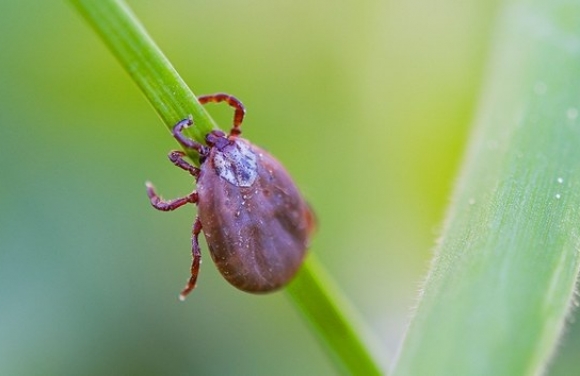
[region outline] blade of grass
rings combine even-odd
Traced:
[[[375,363],[373,356],[379,350],[378,342],[358,317],[356,311],[337,288],[335,283],[320,264],[314,254],[310,254],[296,277],[289,285],[286,290],[295,304],[306,316],[316,332],[321,333],[320,338],[325,344],[326,349],[336,365],[340,366],[345,374],[360,375],[383,375],[379,364]]]
[[[139,87],[163,121],[169,129],[176,123],[191,114],[195,125],[186,130],[187,134],[199,142],[204,142],[204,136],[217,126],[189,88],[140,23],[127,5],[123,1],[69,0],[91,25]],[[197,155],[191,154],[192,160],[197,163]]]
[[[166,126],[170,127],[187,114],[193,114],[195,127],[190,128],[192,137],[200,142],[204,142],[204,137],[215,125],[212,119],[198,102],[196,98],[129,9],[121,0],[70,0],[98,33],[143,92],[163,120]],[[368,338],[363,335],[363,325],[358,319],[348,302],[311,254],[299,274],[289,287],[289,295],[312,325],[328,352],[333,355],[334,364],[341,370],[352,374],[381,375],[380,367],[371,354],[371,347],[368,343]]]
[[[544,372],[572,305],[579,265],[580,233],[580,25],[580,2],[565,0],[515,0],[506,2],[498,28],[488,78],[468,152],[429,275],[394,370],[393,375],[538,375]]]

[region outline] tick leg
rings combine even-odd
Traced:
[[[198,101],[202,104],[205,104],[209,102],[217,103],[226,101],[229,106],[234,107],[235,111],[233,121],[233,126],[230,132],[230,136],[236,137],[242,133],[240,128],[246,111],[244,105],[236,97],[223,93],[217,93],[210,95],[206,95],[198,97]]]
[[[149,198],[152,206],[158,210],[163,211],[171,211],[176,209],[188,203],[197,203],[198,199],[198,196],[196,192],[193,192],[187,196],[168,201],[164,201],[155,191],[154,187],[150,182],[146,182],[147,192]]]
[[[179,298],[181,301],[185,300],[186,296],[195,288],[201,262],[201,254],[198,240],[202,227],[199,217],[196,217],[192,230],[192,258],[191,275],[185,287],[180,294]]]
[[[184,170],[189,172],[190,174],[196,178],[199,176],[200,170],[187,162],[182,158],[187,155],[183,152],[174,150],[169,153],[168,157],[171,162],[178,167]]]
[[[182,132],[183,129],[188,127],[193,124],[193,119],[190,117],[182,120],[175,124],[172,130],[172,133],[174,137],[180,144],[186,148],[195,150],[202,155],[205,154],[206,147],[199,143],[193,140],[186,137]]]

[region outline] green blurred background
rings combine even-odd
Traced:
[[[177,146],[141,93],[88,25],[67,2],[0,1],[0,375],[190,374],[195,375],[334,375],[336,370],[284,292],[259,297],[236,291],[219,276],[203,243],[204,260],[198,288],[184,304],[176,300],[190,266],[190,230],[195,211],[192,206],[169,214],[152,210],[145,195],[144,180],[151,180],[167,199],[191,192],[193,179],[167,162],[166,153]],[[394,358],[429,262],[458,168],[480,88],[496,10],[496,2],[478,1],[316,1],[130,1],[131,7],[195,93],[227,92],[238,96],[248,108],[243,135],[272,152],[286,165],[317,212],[320,226],[312,248],[382,342],[385,363]],[[549,375],[578,375],[575,356],[580,350],[580,332],[575,325],[569,329]],[[232,112],[223,105],[208,108],[218,121],[227,128]]]

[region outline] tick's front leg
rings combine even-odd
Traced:
[[[199,217],[196,217],[192,230],[192,258],[191,275],[185,287],[180,294],[179,298],[182,302],[186,297],[196,286],[196,282],[198,275],[201,262],[201,254],[198,239],[200,233],[202,228],[202,225]]]
[[[198,100],[201,104],[205,104],[211,102],[215,103],[226,102],[227,104],[235,109],[232,128],[230,132],[230,137],[237,137],[242,133],[240,128],[244,118],[246,110],[244,106],[240,100],[235,97],[228,94],[222,93],[217,93],[215,94],[199,96]]]
[[[150,182],[146,182],[147,192],[149,198],[152,206],[158,210],[163,211],[171,211],[176,209],[188,203],[197,203],[198,199],[198,195],[195,191],[188,195],[187,196],[168,201],[164,201],[155,191],[154,187]]]

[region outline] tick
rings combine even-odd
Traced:
[[[241,126],[245,113],[245,107],[237,98],[223,93],[198,97],[200,104],[225,102],[235,110],[232,127],[228,135],[218,130],[213,130],[205,136],[205,145],[186,137],[181,131],[193,124],[193,120],[188,118],[176,123],[171,133],[183,147],[199,153],[200,167],[194,167],[185,160],[186,153],[182,151],[171,151],[168,156],[173,164],[191,174],[196,181],[196,190],[186,196],[169,201],[164,200],[156,193],[152,183],[146,182],[147,192],[153,207],[162,211],[174,210],[188,203],[196,204],[198,208],[192,231],[192,258],[191,275],[180,296],[181,301],[195,288],[201,261],[199,234],[203,231],[212,258],[223,277],[234,286],[243,291],[254,293],[264,293],[276,290],[288,283],[297,272],[305,256],[315,225],[314,215],[285,168],[270,154],[241,137]]]

